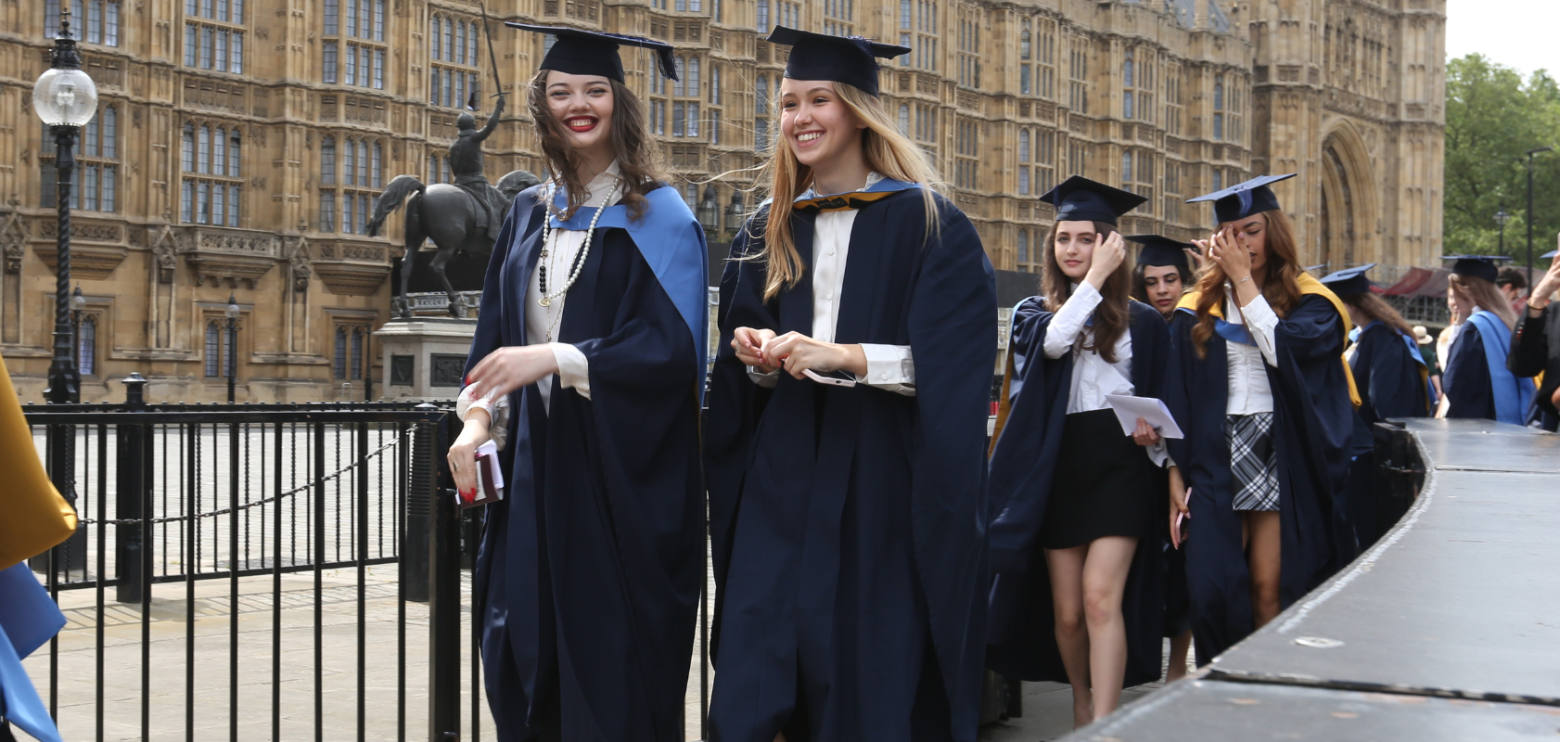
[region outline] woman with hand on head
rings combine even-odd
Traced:
[[[683,740],[682,713],[702,571],[704,504],[698,456],[698,426],[704,375],[706,256],[702,231],[679,195],[657,177],[641,104],[624,84],[619,46],[653,48],[667,76],[675,76],[669,46],[647,40],[509,23],[558,37],[527,90],[530,113],[553,179],[520,194],[509,212],[487,270],[478,323],[457,408],[465,426],[448,453],[449,467],[464,500],[472,500],[475,449],[491,439],[497,443],[508,496],[487,508],[474,588],[484,612],[482,649],[489,703],[501,740],[578,740],[667,742]]]
[[[1523,426],[1535,390],[1531,379],[1514,376],[1507,366],[1516,318],[1509,302],[1494,283],[1498,275],[1496,261],[1510,259],[1503,256],[1464,256],[1446,257],[1454,262],[1448,282],[1448,295],[1456,330],[1445,357],[1443,378],[1444,402],[1437,417],[1487,419]]]
[[[1339,299],[1300,268],[1293,230],[1269,185],[1293,176],[1264,176],[1191,201],[1213,200],[1220,230],[1200,246],[1208,260],[1195,289],[1184,298],[1170,326],[1179,370],[1167,400],[1186,438],[1170,441],[1170,452],[1183,471],[1185,491],[1172,483],[1170,522],[1183,513],[1193,517],[1186,548],[1188,586],[1193,606],[1193,628],[1199,664],[1204,664],[1266,622],[1337,570],[1336,535],[1347,531],[1338,506],[1345,483],[1354,423],[1352,380],[1342,355],[1351,324]]]
[[[1553,432],[1560,426],[1560,359],[1560,305],[1553,301],[1556,292],[1560,292],[1560,249],[1540,256],[1552,260],[1552,264],[1536,285],[1516,329],[1507,366],[1518,377],[1541,377],[1543,381],[1536,396],[1535,417],[1528,423]]]
[[[951,202],[933,192],[938,179],[921,148],[902,135],[877,98],[878,57],[893,58],[910,49],[781,28],[767,40],[792,47],[778,99],[781,135],[766,166],[771,200],[739,232],[721,284],[720,323],[724,347],[714,369],[705,448],[718,605],[715,683],[710,714],[711,739],[725,742],[975,740],[985,648],[984,440],[995,354],[996,304],[993,272],[973,225]]]
[[[1107,401],[1107,395],[1160,398],[1172,367],[1168,327],[1156,309],[1128,298],[1131,279],[1123,238],[1115,229],[1118,218],[1147,199],[1074,175],[1040,199],[1056,206],[1056,221],[1043,246],[1043,296],[1026,299],[1015,310],[1001,426],[991,460],[991,553],[997,577],[992,593],[990,667],[1005,675],[1032,681],[1066,681],[1072,685],[1075,728],[1107,715],[1117,707],[1122,688],[1159,679],[1163,605],[1160,531],[1165,491],[1164,469],[1179,479],[1159,432],[1141,417],[1129,438]]]

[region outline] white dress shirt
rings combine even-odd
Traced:
[[[835,335],[852,230],[858,210],[854,209],[821,211],[816,217],[813,244],[812,281],[814,308],[811,338],[832,344]],[[915,395],[914,366],[911,346],[861,343],[867,363],[867,374],[855,376],[858,383],[909,396]],[[763,374],[750,367],[750,375],[757,384],[773,387],[779,371]],[[869,173],[864,190],[882,179],[878,173]],[[803,197],[815,197],[810,189]]]
[[[1275,331],[1279,320],[1263,296],[1259,295],[1243,309],[1237,310],[1236,300],[1233,294],[1225,300],[1225,320],[1233,324],[1245,324],[1257,346],[1227,341],[1228,397],[1226,415],[1246,415],[1274,412],[1274,402],[1269,379],[1264,364],[1276,367]]]
[[[1085,325],[1103,299],[1099,291],[1086,281],[1073,285],[1072,294],[1052,318],[1041,348],[1048,359],[1059,359],[1069,352],[1074,354],[1067,415],[1107,409],[1106,395],[1136,396],[1131,379],[1132,342],[1130,330],[1121,334],[1114,346],[1116,363],[1107,362],[1095,349],[1084,349],[1092,341],[1093,331]],[[1161,440],[1157,445],[1145,447],[1150,460],[1157,466],[1173,465],[1169,458],[1166,444]]]
[[[549,328],[553,337],[559,334],[568,297],[567,293],[551,300],[551,307],[541,307],[539,302],[543,295],[540,284],[541,268],[547,267],[548,293],[556,293],[568,281],[576,258],[586,242],[588,231],[555,228],[550,231],[544,250],[548,257],[539,259],[529,278],[525,299],[525,325],[527,345],[547,344],[556,358],[560,387],[573,389],[587,399],[591,399],[587,357],[573,344],[549,341]],[[463,420],[471,407],[488,410],[491,420],[490,433],[499,447],[503,445],[503,434],[507,429],[509,398],[473,400],[464,388],[457,399],[457,414]],[[612,186],[619,178],[619,165],[615,160],[607,169],[598,175],[586,186],[587,196],[584,207],[607,208],[621,201],[622,184],[614,192]],[[536,382],[545,410],[550,413],[552,378],[549,374]],[[607,201],[608,192],[613,190],[611,201]]]

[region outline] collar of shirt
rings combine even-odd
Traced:
[[[852,192],[863,192],[870,188],[877,183],[884,179],[884,176],[869,170],[865,184],[860,188]],[[812,199],[820,197],[816,191],[815,186],[811,186],[798,197],[798,200]]]

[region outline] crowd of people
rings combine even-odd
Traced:
[[[1457,325],[1443,336],[1442,368],[1425,361],[1416,331],[1372,291],[1366,265],[1319,278],[1300,266],[1297,236],[1271,185],[1292,176],[1265,176],[1207,195],[1218,230],[1190,244],[1115,229],[1143,197],[1074,175],[1041,198],[1056,210],[1043,248],[1042,292],[1015,307],[995,435],[986,435],[998,312],[993,269],[972,222],[942,194],[936,169],[878,102],[879,63],[909,48],[777,28],[768,40],[791,50],[777,97],[781,134],[757,179],[769,196],[739,232],[719,283],[720,352],[706,362],[706,247],[697,220],[655,168],[643,104],[624,84],[620,46],[651,48],[667,78],[677,76],[668,45],[653,40],[510,23],[556,39],[524,93],[552,178],[518,197],[490,263],[447,464],[463,502],[488,502],[476,578],[488,699],[502,740],[678,740],[708,535],[715,577],[710,738],[724,741],[975,740],[985,674],[1070,683],[1076,726],[1112,712],[1124,687],[1160,678],[1163,637],[1172,638],[1172,680],[1191,646],[1204,664],[1275,616],[1370,544],[1370,423],[1433,414],[1512,421],[1554,414],[1560,322],[1545,305],[1560,283],[1560,266],[1547,272],[1517,316],[1498,288],[1494,261],[1469,255],[1454,262],[1449,294]],[[478,495],[479,452],[495,448],[508,495]],[[1124,397],[1161,404],[1166,419],[1117,415]]]

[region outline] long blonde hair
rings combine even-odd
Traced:
[[[1492,282],[1485,279],[1453,273],[1449,277],[1449,284],[1463,299],[1472,303],[1479,308],[1496,314],[1506,326],[1508,330],[1514,329],[1517,319],[1509,303]]]
[[[920,184],[925,208],[927,237],[932,237],[940,220],[934,194],[945,186],[924,151],[898,130],[897,125],[883,108],[879,99],[849,84],[834,82],[834,88],[847,109],[866,125],[861,134],[861,145],[869,169],[885,177]],[[792,232],[790,204],[814,183],[812,168],[800,163],[781,135],[773,145],[773,151],[757,179],[770,182],[769,194],[772,200],[767,217],[763,221],[764,248],[755,257],[767,263],[766,302],[803,279],[804,264],[796,248]],[[780,96],[777,88],[775,109]]]

